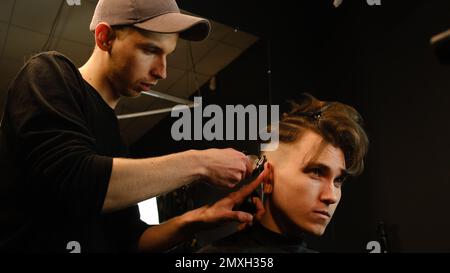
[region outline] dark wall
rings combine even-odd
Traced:
[[[367,122],[371,143],[366,172],[357,182],[368,185],[345,195],[350,197],[343,202],[335,224],[336,244],[350,250],[358,245],[353,237],[368,238],[370,227],[375,233],[377,221],[382,220],[386,222],[392,238],[392,249],[399,251],[448,251],[450,247],[450,236],[444,231],[449,228],[450,222],[444,215],[447,207],[446,193],[450,188],[450,175],[446,158],[450,148],[447,140],[450,133],[447,120],[450,115],[450,69],[439,65],[429,46],[429,40],[431,36],[450,27],[450,3],[446,1],[427,1],[407,5],[403,1],[391,6],[386,5],[378,12],[367,7],[358,9],[358,14],[340,22],[326,51],[332,52],[333,45],[337,45],[334,56],[323,62],[325,82],[317,85],[319,90],[332,89],[337,100],[342,95],[360,109]],[[361,241],[358,249],[364,249],[365,242]]]
[[[371,143],[364,174],[346,185],[340,206],[324,237],[310,239],[313,246],[322,251],[366,251],[366,242],[378,239],[377,226],[379,221],[385,221],[391,251],[450,251],[450,220],[446,217],[450,190],[449,146],[450,130],[448,119],[450,115],[450,67],[439,65],[429,45],[431,36],[450,27],[450,1],[383,1],[380,7],[369,6],[363,1],[345,1],[339,9],[335,9],[326,1],[303,1],[295,8],[274,4],[253,16],[251,1],[240,6],[232,1],[218,9],[193,4],[186,0],[184,8],[259,35],[262,39],[217,76],[218,88],[213,92],[203,87],[204,104],[280,104],[287,99],[297,97],[299,93],[307,91],[323,100],[336,100],[353,105],[364,116]],[[248,143],[234,142],[173,142],[169,130],[174,119],[168,118],[131,147],[138,156],[156,155],[193,148],[220,147],[230,146],[242,149],[251,148]],[[194,190],[191,196],[196,198],[196,205],[202,204],[200,194]],[[218,191],[208,197],[224,194]],[[269,67],[272,73],[266,74]]]

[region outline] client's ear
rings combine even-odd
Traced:
[[[264,179],[263,184],[263,188],[264,194],[271,194],[273,190],[273,176],[274,178],[273,168],[271,164],[269,162],[267,165],[269,173],[266,179]]]

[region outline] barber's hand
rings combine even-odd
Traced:
[[[210,149],[201,151],[201,159],[205,171],[204,175],[209,183],[223,187],[232,188],[239,182],[252,172],[253,168],[253,165],[249,158],[244,154],[234,149],[229,148],[227,149]]]
[[[211,205],[206,205],[197,209],[188,212],[183,215],[188,220],[190,232],[197,232],[197,231],[210,229],[219,226],[224,223],[229,222],[239,222],[239,229],[242,229],[252,224],[254,219],[259,220],[264,213],[264,209],[260,199],[254,197],[254,201],[257,208],[255,216],[243,211],[234,211],[233,208],[242,203],[248,195],[250,195],[260,184],[262,182],[269,177],[269,171],[270,165],[266,162],[264,171],[253,181],[237,191],[231,193],[222,199]]]

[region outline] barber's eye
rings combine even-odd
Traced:
[[[143,49],[144,53],[149,55],[154,54],[155,54],[155,50],[151,49]]]
[[[152,47],[141,47],[142,50],[145,54],[150,55],[154,54],[158,54],[159,50],[158,52],[158,48]]]

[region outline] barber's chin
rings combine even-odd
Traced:
[[[140,97],[142,94],[142,92],[140,91],[136,92],[135,91],[131,97],[134,98]]]
[[[126,97],[134,98],[139,97],[142,93],[142,91],[138,89],[128,89],[127,92]]]

